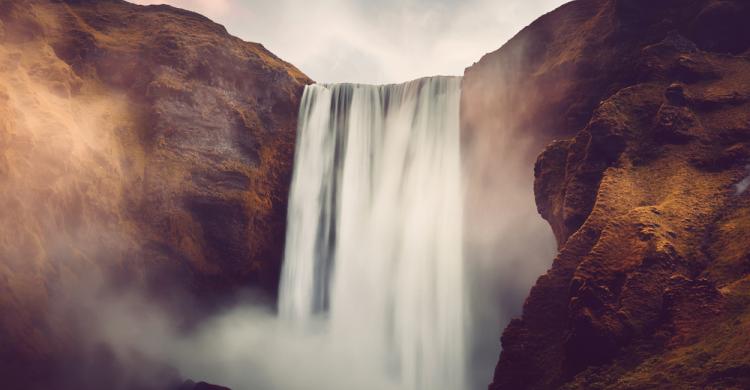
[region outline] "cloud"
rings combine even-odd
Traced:
[[[522,28],[544,13],[550,11],[565,2],[564,0],[511,0],[505,1],[483,0],[318,0],[314,1],[290,0],[137,0],[139,4],[165,3],[203,13],[226,26],[231,33],[249,41],[260,42],[280,57],[292,63],[315,80],[321,82],[350,82],[383,83],[399,82],[430,75],[461,75],[466,67],[479,60],[483,54],[496,50]]]

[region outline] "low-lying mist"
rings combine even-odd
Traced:
[[[80,287],[68,302],[55,302],[58,307],[80,319],[85,318],[84,324],[78,321],[79,332],[86,335],[85,342],[91,358],[96,358],[94,352],[101,348],[107,351],[124,380],[121,384],[124,390],[134,383],[147,384],[149,388],[174,385],[176,378],[187,378],[215,383],[237,390],[248,389],[279,390],[312,389],[394,389],[379,370],[380,364],[372,361],[374,357],[363,354],[368,340],[357,340],[357,344],[341,340],[332,340],[323,325],[317,330],[301,329],[280,320],[270,304],[250,293],[236,306],[215,315],[193,326],[187,326],[142,292],[135,290],[115,290],[103,283]],[[81,383],[81,378],[67,378],[70,382]],[[84,372],[81,374],[95,376],[97,372]]]

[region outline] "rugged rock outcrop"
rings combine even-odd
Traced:
[[[174,390],[232,390],[225,387],[209,384],[205,382],[200,382],[196,383],[192,381],[185,381],[180,387]]]
[[[553,229],[560,250],[549,271],[538,279],[524,305],[522,316],[509,324],[502,337],[502,351],[490,389],[611,388],[615,389],[690,388],[741,389],[750,386],[750,197],[747,165],[750,161],[750,49],[750,4],[744,1],[712,0],[669,1],[609,0],[580,0],[568,4],[536,21],[503,47],[467,70],[463,122],[469,134],[503,130],[504,117],[488,115],[493,106],[513,106],[512,133],[532,138],[529,154],[542,143],[549,143],[536,161],[534,185],[538,210]],[[480,81],[498,80],[493,86],[510,87],[509,91],[487,93]]]
[[[223,27],[197,14],[165,6],[139,6],[118,0],[94,1],[0,0],[0,283],[0,367],[5,385],[23,383],[13,388],[51,387],[42,381],[63,370],[67,378],[75,381],[76,351],[95,360],[84,375],[100,372],[103,382],[87,376],[86,383],[108,389],[107,380],[116,381],[106,350],[100,355],[82,351],[102,346],[82,346],[77,334],[89,332],[90,321],[65,304],[97,295],[101,283],[113,287],[137,284],[165,301],[182,305],[178,310],[186,321],[205,304],[212,304],[246,286],[276,292],[283,245],[287,193],[291,172],[298,102],[304,85],[311,81],[293,66],[277,58],[259,44],[245,42],[229,35]],[[134,389],[136,384],[119,384]]]

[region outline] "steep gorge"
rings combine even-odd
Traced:
[[[605,388],[745,388],[750,386],[750,240],[749,178],[750,134],[750,6],[741,0],[576,0],[540,18],[498,50],[467,69],[462,83],[461,112],[462,146],[466,155],[468,256],[489,263],[513,257],[503,275],[491,275],[479,266],[480,288],[495,283],[497,301],[474,302],[476,312],[496,303],[504,320],[515,313],[528,279],[545,272],[556,249],[557,256],[526,299],[521,317],[510,322],[502,337],[502,351],[490,389]],[[89,312],[73,310],[67,303],[114,289],[114,295],[136,284],[189,325],[205,311],[224,304],[245,286],[274,296],[279,278],[299,100],[309,78],[256,43],[243,42],[201,15],[165,6],[138,6],[117,0],[0,0],[0,313],[0,361],[4,384],[49,389],[52,377],[57,387],[88,385],[92,388],[150,388],[165,377],[178,383],[181,378],[168,367],[133,356],[139,376],[129,377],[107,346],[86,344]],[[553,235],[558,248],[543,246]]]

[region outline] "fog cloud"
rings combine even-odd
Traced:
[[[401,82],[429,75],[462,75],[464,68],[479,60],[483,54],[496,50],[522,28],[541,15],[566,2],[562,0],[379,0],[312,0],[134,0],[140,4],[152,4],[165,3],[199,12],[226,26],[229,32],[246,40],[261,43],[277,55],[295,65],[317,82],[349,82],[382,83]]]
[[[185,329],[178,320],[138,290],[115,290],[102,285],[87,284],[79,287],[74,300],[67,302],[57,302],[58,307],[79,317],[88,319],[85,325],[86,343],[107,350],[116,361],[121,378],[128,379],[122,389],[129,389],[133,383],[148,383],[149,389],[174,383],[174,377],[190,378],[216,383],[238,390],[294,390],[327,389],[397,390],[379,370],[372,357],[362,353],[363,339],[354,344],[332,339],[323,325],[318,329],[301,329],[279,319],[272,308],[256,301],[249,301],[203,322],[197,327]]]

